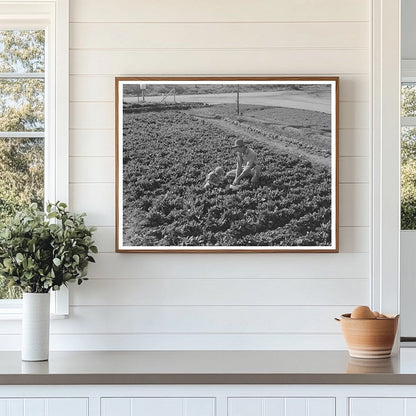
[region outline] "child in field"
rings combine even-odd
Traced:
[[[225,173],[223,167],[219,166],[212,171],[207,174],[204,185],[204,189],[209,189],[211,188],[220,186],[225,177]]]

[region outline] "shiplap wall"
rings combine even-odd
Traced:
[[[90,268],[90,280],[70,293],[70,319],[52,322],[52,348],[59,349],[267,349],[344,348],[345,344],[333,317],[352,310],[355,305],[369,304],[370,148],[369,112],[371,8],[369,0],[241,0],[223,1],[71,0],[70,5],[70,205],[73,210],[88,212],[88,223],[98,227],[97,240],[100,251],[96,265]],[[340,76],[340,254],[114,254],[115,201],[114,170],[114,77],[125,75],[317,75]]]

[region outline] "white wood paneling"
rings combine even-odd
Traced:
[[[213,398],[188,398],[183,401],[184,416],[216,416],[216,407],[215,409],[216,400]]]
[[[339,206],[340,226],[369,226],[369,184],[340,184],[339,189]]]
[[[318,338],[324,334],[338,335],[342,338],[340,326],[334,319],[342,314],[351,312],[357,305],[308,306],[166,306],[105,306],[70,306],[71,319],[60,320],[51,320],[51,335],[58,335],[79,334],[90,336],[95,334],[122,335],[134,334],[138,336],[136,340],[138,347],[142,347],[142,342],[138,341],[140,336],[145,337],[153,334],[162,337],[166,335],[178,335],[178,342],[184,334],[206,336],[205,341],[210,338],[208,345],[214,345],[218,336],[238,335],[243,340],[241,345],[246,343],[253,334],[265,336],[280,334],[289,334],[294,337],[293,348],[298,349],[304,347],[303,342],[297,342],[296,337],[316,333]],[[21,331],[21,322],[3,321],[0,330],[1,335],[19,335]],[[290,336],[285,344],[290,346]],[[264,348],[274,348],[275,344],[271,345]],[[102,344],[99,349],[103,349]]]
[[[252,1],[246,0],[226,2],[215,0],[208,3],[202,1],[182,0],[172,2],[165,0],[161,2],[150,2],[143,0],[132,2],[128,0],[121,0],[115,3],[111,0],[71,0],[70,5],[70,21],[75,22],[150,22],[222,22],[261,21],[265,22],[278,21],[298,22],[303,21],[369,21],[369,5],[361,0],[297,0],[277,2],[273,0],[264,0],[254,7]]]
[[[9,415],[6,416],[16,415],[19,416],[24,416],[24,400],[22,399],[8,399],[7,402],[8,407],[9,411]]]
[[[99,250],[99,253],[115,253],[115,227],[97,227],[94,233],[94,240]]]
[[[115,399],[117,398],[101,398],[101,416],[131,416],[131,399],[127,398],[121,399],[122,398]]]
[[[111,129],[103,130],[104,129],[84,130],[70,130],[70,156],[75,157],[85,156],[98,157],[115,157],[115,138],[114,125]],[[115,171],[115,167],[111,170]]]
[[[142,23],[124,23],[73,23],[70,28],[73,33],[70,46],[73,49],[186,49],[210,48],[221,49],[297,47],[322,48],[368,48],[367,22],[355,22],[295,23],[291,22],[281,23],[156,23],[152,24]]]
[[[308,411],[307,416],[335,416],[336,413],[335,408],[336,400],[329,398],[312,398],[308,400]]]
[[[228,416],[263,416],[263,400],[260,398],[239,398],[233,399],[233,398],[228,400]]]
[[[88,398],[27,398],[16,398],[14,399],[0,399],[0,416],[71,416],[75,415],[80,416],[88,416]]]
[[[341,129],[339,133],[339,152],[340,156],[347,156],[364,157],[369,155],[370,141],[369,133],[368,129],[355,129],[350,128],[346,129]]]
[[[285,399],[283,398],[267,398],[264,403],[262,407],[264,410],[265,415],[276,416],[284,416],[285,414]],[[257,399],[253,399],[251,400],[255,400]]]
[[[274,74],[287,75],[313,75],[348,74],[352,73],[366,74],[368,69],[368,52],[364,49],[319,49],[298,48],[294,49],[261,49],[205,50],[201,49],[183,50],[125,50],[121,49],[109,50],[71,50],[70,55],[70,74],[97,75],[163,75],[199,74],[262,75]],[[330,70],[327,62],[331,62]]]
[[[409,416],[414,415],[416,414],[416,398],[406,398],[405,401],[405,416]]]
[[[91,278],[84,287],[73,287],[71,305],[148,305],[203,305],[257,305],[336,305],[340,304],[353,305],[358,302],[365,303],[368,295],[367,290],[368,283],[367,279],[292,279],[228,279],[211,277],[210,279],[172,279],[168,277],[164,279],[124,279],[118,278],[118,283],[115,287],[112,279],[101,279]],[[314,296],[310,295],[313,290]],[[356,292],[361,293],[358,297]]]
[[[368,157],[340,157],[339,160],[340,183],[369,183],[369,174],[370,173]]]
[[[51,398],[47,400],[47,412],[45,416],[88,416],[88,399],[84,398]]]
[[[405,399],[399,398],[351,398],[350,401],[350,409],[349,416],[408,416],[405,412]]]
[[[307,400],[299,398],[293,398],[291,399],[286,399],[285,402],[285,416],[309,416],[308,413],[308,404]],[[321,415],[324,416],[324,414]]]
[[[159,398],[101,398],[101,404],[102,408],[101,412],[101,416],[142,416],[146,415],[157,416],[211,416],[215,415],[215,399],[207,398]]]
[[[276,333],[193,333],[121,333],[89,333],[83,334],[76,332],[60,334],[51,334],[50,343],[52,350],[75,351],[85,350],[89,351],[104,350],[190,350],[207,350],[220,348],[224,350],[305,350],[346,350],[345,341],[341,333],[288,332]],[[0,334],[0,351],[20,350],[22,337],[18,334]],[[78,321],[78,325],[82,325],[82,321]]]
[[[114,102],[115,98],[115,77],[108,75],[73,75],[70,79],[70,101],[89,101],[98,102],[107,101]]]
[[[369,253],[369,245],[370,231],[368,227],[340,227],[340,251],[344,253]]]
[[[70,157],[70,182],[85,183],[115,183],[115,162],[114,157],[102,157],[102,156],[94,158],[90,156],[88,157]]]
[[[228,400],[229,416],[335,416],[335,399],[329,398],[232,398]]]
[[[105,102],[83,103],[70,103],[70,109],[71,113],[70,118],[70,128],[83,129],[114,129],[115,121],[115,112],[113,103]]]
[[[368,275],[368,255],[364,253],[342,253],[330,255],[323,253],[313,253],[302,255],[295,253],[249,253],[245,254],[233,253],[226,254],[222,253],[216,254],[212,253],[196,254],[189,256],[171,253],[139,254],[112,253],[95,255],[97,262],[90,265],[90,276],[95,277],[112,279],[116,278],[139,278],[137,277],[178,279],[190,278],[248,278],[252,279],[273,278],[358,278],[365,279]],[[211,267],[221,263],[221,267]],[[184,257],[187,261],[184,266]]]
[[[253,333],[241,334],[229,333],[225,334],[211,333],[197,334],[177,333],[166,333],[160,334],[155,332],[146,334],[81,334],[76,333],[56,336],[51,338],[51,348],[58,350],[106,350],[126,350],[203,350],[220,348],[226,350],[318,350],[322,349],[335,350],[346,350],[345,341],[341,333],[329,334],[325,333],[301,332],[289,332],[269,334]],[[18,335],[11,339],[15,348],[19,348]],[[1,337],[2,341],[9,340],[11,336]]]
[[[369,122],[369,108],[368,103],[348,102],[340,102],[340,112],[339,116],[340,118],[339,122],[340,128],[350,128],[361,129],[368,128]]]
[[[115,222],[115,188],[113,183],[78,183],[76,184],[70,184],[70,202],[71,210],[79,213],[82,212],[87,212],[86,223],[90,225],[114,226]]]
[[[32,399],[24,399],[24,416],[46,416],[47,407],[44,399],[34,398]]]
[[[218,336],[238,335],[243,339],[242,344],[235,345],[238,350],[254,334],[262,335],[287,334],[294,337],[293,348],[298,349],[304,347],[302,343],[296,341],[296,334],[300,335],[327,334],[338,335],[342,338],[340,326],[334,319],[342,314],[351,312],[357,305],[313,306],[136,306],[120,306],[74,306],[70,308],[72,318],[61,322],[52,321],[51,334],[76,334],[91,335],[95,334],[122,335],[135,334],[140,336],[153,335],[162,337],[166,335],[177,335],[180,342],[180,336],[193,335],[206,335],[205,342],[211,337],[208,345],[214,345]],[[14,334],[19,333],[19,326],[6,324],[2,326],[1,333]],[[290,336],[285,344],[290,346]],[[142,346],[141,342],[137,342],[137,348]],[[265,349],[274,347],[265,345]]]

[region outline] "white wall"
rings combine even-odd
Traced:
[[[344,348],[345,344],[333,317],[352,310],[358,304],[369,304],[370,270],[369,240],[370,214],[369,156],[370,142],[370,37],[371,29],[370,0],[266,0],[200,1],[70,0],[70,202],[72,210],[87,211],[89,223],[98,227],[97,237],[100,254],[96,256],[97,264],[90,268],[90,280],[72,291],[70,301],[70,318],[52,323],[52,348],[61,349],[246,349],[265,349]],[[317,75],[340,76],[340,254],[114,254],[115,195],[114,188],[114,77],[126,75]],[[19,334],[20,328],[16,324],[9,332]]]

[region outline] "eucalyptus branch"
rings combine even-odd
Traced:
[[[46,209],[46,213],[39,211],[37,205],[33,204],[19,212],[7,221],[4,228],[0,232],[0,277],[4,278],[10,286],[19,286],[24,292],[39,293],[45,293],[51,290],[57,290],[63,285],[67,286],[69,282],[76,281],[80,284],[86,279],[88,263],[95,261],[91,254],[98,252],[92,237],[95,229],[85,225],[84,220],[85,214],[78,215],[70,213],[64,203],[58,202],[54,204],[48,203]]]

